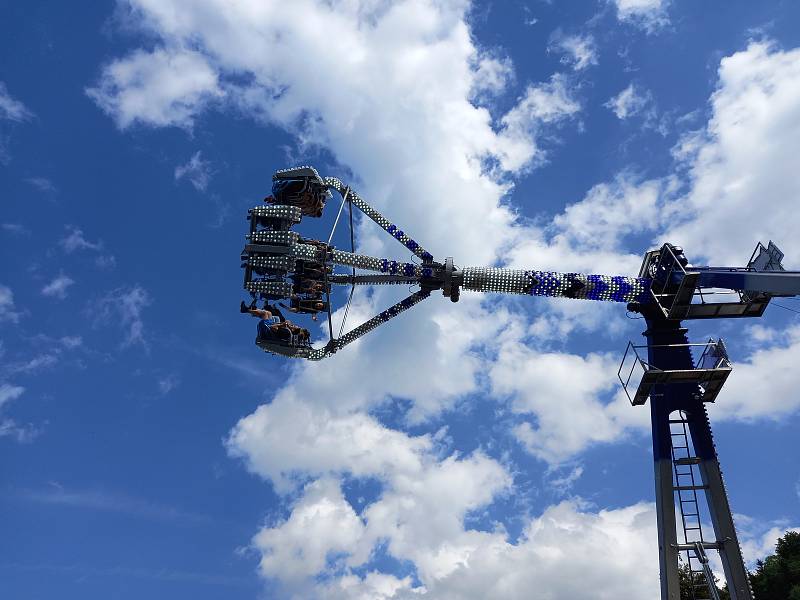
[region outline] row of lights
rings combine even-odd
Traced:
[[[250,214],[259,217],[284,219],[291,220],[295,222],[300,222],[301,218],[301,208],[289,205],[261,205],[250,209]]]
[[[299,236],[298,232],[288,231],[283,231],[261,230],[247,236],[251,242],[258,243],[289,245],[297,243]]]

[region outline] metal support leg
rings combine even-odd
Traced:
[[[675,493],[673,487],[673,474],[672,451],[668,401],[663,395],[667,390],[663,389],[659,398],[655,392],[651,398],[651,419],[653,446],[659,557],[661,593],[661,600],[680,600],[680,589],[678,565],[677,526],[675,511]]]
[[[678,565],[679,546],[676,533],[675,491],[688,487],[695,491],[695,486],[681,486],[673,482],[673,437],[670,427],[670,415],[682,410],[689,429],[695,456],[687,460],[697,465],[703,486],[696,486],[704,492],[716,539],[713,544],[704,544],[704,548],[713,547],[719,551],[732,600],[753,600],[752,592],[736,534],[706,411],[696,384],[678,383],[665,383],[654,387],[650,398],[653,441],[662,600],[680,600],[680,587]],[[685,370],[694,368],[694,362],[687,344],[686,331],[679,322],[651,316],[647,317],[648,329],[644,334],[648,340],[648,362],[661,370]],[[714,586],[713,577],[705,564],[704,571],[710,586]],[[695,549],[695,553],[702,565],[702,558]]]
[[[752,600],[753,596],[733,521],[732,514],[728,500],[705,406],[701,404],[693,411],[687,411],[687,419],[696,453],[700,461],[698,466],[706,492],[708,507],[716,539],[719,543],[719,553],[732,600]]]

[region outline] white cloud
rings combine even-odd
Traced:
[[[597,49],[593,36],[589,34],[585,35],[574,34],[570,35],[565,35],[560,31],[556,31],[551,38],[548,50],[562,53],[561,63],[570,66],[577,72],[598,64]]]
[[[35,373],[53,366],[57,363],[57,358],[58,350],[53,351],[49,350],[30,359],[7,364],[3,366],[3,373],[8,374],[18,374]]]
[[[76,282],[72,278],[62,273],[49,283],[43,287],[41,291],[42,295],[49,297],[55,297],[59,299],[66,299],[68,289]]]
[[[554,75],[547,83],[529,86],[518,102],[501,120],[502,128],[499,139],[500,143],[499,154],[500,163],[505,170],[514,172],[524,168],[530,164],[537,166],[545,162],[545,152],[534,142],[542,125],[559,123],[580,111],[580,106],[569,86],[567,78],[562,75]]]
[[[618,20],[644,29],[648,33],[654,33],[661,29],[669,24],[668,8],[671,0],[612,0],[616,6]]]
[[[556,469],[552,470],[546,483],[558,494],[564,494],[570,491],[573,486],[580,478],[583,475],[584,469],[580,464],[570,468],[569,473],[560,474],[564,471],[561,469]]]
[[[60,240],[60,244],[68,254],[78,250],[85,250],[99,251],[103,247],[102,242],[90,242],[85,239],[83,231],[77,227],[71,226],[67,226],[68,234]]]
[[[778,245],[785,244],[788,265],[800,263],[800,252],[790,246],[800,228],[800,213],[793,208],[800,195],[800,180],[796,175],[796,147],[800,132],[800,49],[782,51],[765,42],[758,42],[720,61],[718,86],[711,98],[712,117],[683,159],[689,163],[690,191],[676,201],[686,222],[670,228],[663,237],[685,247],[689,261],[697,263],[704,259],[715,264],[743,265],[757,241],[775,240]],[[708,218],[713,215],[715,231],[724,231],[726,235],[709,235]]]
[[[63,345],[65,349],[70,350],[75,349],[83,345],[83,339],[79,336],[64,336],[59,339],[59,342]]]
[[[262,555],[260,566],[261,573],[288,583],[297,583],[326,571],[329,556],[333,554],[348,555],[363,536],[365,526],[342,494],[338,481],[321,479],[311,483],[307,486],[301,499],[293,506],[291,516],[278,527],[265,527],[253,538],[253,544]]]
[[[100,489],[66,489],[61,485],[55,482],[51,482],[50,487],[43,490],[20,490],[19,495],[26,500],[37,503],[100,511],[121,513],[141,518],[162,521],[175,521],[193,524],[212,522],[211,517],[203,514],[190,512],[174,507],[157,503],[145,499],[107,491]]]
[[[82,230],[75,226],[66,226],[67,235],[58,242],[68,254],[78,251],[86,250],[98,253],[95,259],[95,264],[99,269],[106,270],[111,270],[115,268],[116,264],[116,259],[114,255],[108,254],[102,254],[105,249],[102,239],[95,242],[87,240]]]
[[[15,121],[24,121],[33,117],[33,113],[21,102],[15,99],[10,95],[4,82],[0,81],[0,119]]]
[[[648,106],[652,102],[652,98],[649,92],[639,90],[632,82],[630,85],[623,90],[616,96],[612,97],[604,106],[612,110],[619,119],[624,120],[639,114],[643,113]]]
[[[519,540],[511,543],[504,531],[442,531],[433,520],[427,523],[434,531],[416,530],[421,514],[409,520],[408,508],[422,512],[428,504],[414,509],[417,497],[403,496],[404,509],[394,497],[385,497],[368,507],[362,521],[333,482],[323,480],[311,484],[286,521],[279,525],[262,529],[253,542],[263,552],[262,571],[278,579],[294,592],[292,598],[313,597],[345,599],[392,598],[397,600],[414,598],[475,599],[493,598],[528,599],[534,589],[552,600],[563,600],[586,597],[586,590],[592,590],[592,598],[631,600],[647,597],[658,585],[658,572],[654,507],[643,503],[616,509],[593,512],[578,499],[548,507],[540,516],[528,519]],[[387,551],[396,558],[414,561],[422,586],[412,587],[410,580],[372,573],[361,579],[348,568],[360,565],[364,557],[350,554],[368,535],[375,519],[399,516],[403,519],[390,534]],[[433,504],[447,513],[442,500]],[[437,539],[433,547],[427,542],[431,537]],[[313,576],[318,576],[324,583],[314,583]]]
[[[116,266],[116,259],[114,255],[102,255],[95,258],[95,263],[98,268],[105,270],[113,270]]]
[[[787,328],[772,346],[757,348],[750,356],[734,363],[733,370],[715,403],[708,408],[713,419],[729,419],[746,420],[765,419],[778,421],[800,410],[800,399],[793,391],[800,383],[800,376],[795,368],[800,352],[800,326],[796,325]]]
[[[144,335],[144,325],[142,317],[143,310],[152,303],[150,296],[144,288],[137,285],[129,288],[122,287],[111,291],[94,304],[91,311],[96,323],[113,323],[115,329],[123,335],[122,346],[125,347],[138,344],[147,349],[148,345]]]
[[[280,393],[271,404],[259,406],[254,413],[240,420],[231,433],[227,443],[229,450],[233,455],[245,458],[250,470],[272,481],[279,491],[288,492],[294,485],[294,476],[299,474],[316,476],[349,474],[359,477],[381,477],[388,473],[414,475],[422,469],[422,457],[431,451],[432,443],[428,436],[414,437],[384,427],[373,418],[361,412],[338,417],[326,410],[290,396],[292,388],[287,388]],[[315,397],[304,395],[301,390],[299,397]]]
[[[15,310],[14,298],[12,290],[7,286],[0,284],[0,322],[7,321],[14,323],[18,322],[21,314]]]
[[[25,180],[25,181],[40,191],[51,194],[57,192],[57,189],[53,183],[48,179],[44,177],[32,177]]]
[[[32,441],[38,434],[39,430],[31,426],[21,426],[13,419],[6,417],[2,414],[4,405],[5,405],[18,398],[25,392],[25,388],[7,383],[0,383],[0,438],[5,437],[9,437],[14,438],[17,442],[24,443]]]
[[[742,514],[735,514],[734,519],[740,539],[740,544],[744,560],[750,569],[755,569],[757,561],[763,560],[768,556],[774,554],[778,539],[790,531],[800,532],[800,528],[790,521],[782,519],[767,522]]]
[[[513,63],[508,57],[496,57],[488,55],[483,55],[478,58],[474,74],[473,91],[480,98],[481,94],[495,95],[503,92],[514,77]]]
[[[197,151],[186,164],[175,167],[174,175],[176,182],[186,177],[196,190],[202,192],[206,191],[211,178],[210,162],[203,159],[201,155],[201,151]]]
[[[157,126],[173,125],[190,129],[194,120],[193,115],[208,102],[222,95],[215,72],[207,63],[202,54],[194,51],[176,48],[158,48],[151,52],[136,51],[124,59],[115,61],[105,66],[96,87],[89,88],[85,91],[100,107],[113,118],[120,129],[125,129],[137,122]]]
[[[751,568],[755,567],[755,563],[759,560],[763,560],[768,556],[775,553],[776,542],[789,531],[793,531],[800,532],[800,528],[793,528],[787,529],[783,527],[772,527],[759,536],[751,539],[745,539],[742,543],[742,552],[746,561]]]
[[[641,254],[627,251],[629,236],[655,231],[662,216],[668,215],[673,206],[667,201],[675,196],[677,182],[671,178],[644,180],[629,172],[622,172],[611,181],[594,185],[579,202],[567,205],[562,212],[556,215],[548,226],[537,230],[530,228],[525,237],[517,240],[507,254],[509,264],[517,268],[535,264],[537,268],[573,272],[636,274],[641,263]],[[603,311],[600,306],[584,304],[581,309],[561,300],[564,310],[582,311],[581,318],[594,311]]]
[[[620,389],[616,374],[620,357],[614,355],[590,354],[584,357],[572,354],[553,352],[539,352],[512,341],[502,345],[497,360],[491,367],[489,373],[494,394],[510,397],[512,409],[520,415],[533,415],[535,425],[526,420],[515,427],[514,434],[530,453],[550,463],[558,463],[571,458],[593,443],[616,441],[629,429],[644,430],[650,422],[646,412],[633,409]]]
[[[25,389],[24,387],[12,385],[7,383],[2,383],[0,386],[0,410],[7,403],[16,399],[24,393]]]

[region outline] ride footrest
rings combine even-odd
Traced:
[[[292,296],[292,284],[288,282],[278,282],[257,280],[255,281],[246,282],[244,287],[249,292],[258,294],[259,293],[277,297],[288,298]]]

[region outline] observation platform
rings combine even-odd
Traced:
[[[732,369],[723,340],[708,340],[708,342],[649,346],[660,350],[663,353],[684,353],[688,350],[701,353],[693,368],[679,369],[661,369],[651,364],[640,355],[641,350],[647,353],[648,345],[635,345],[629,342],[618,371],[618,377],[632,406],[644,405],[651,395],[658,392],[656,386],[664,384],[687,384],[696,385],[699,398],[704,402],[714,402]]]

